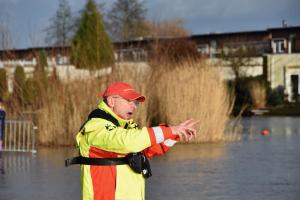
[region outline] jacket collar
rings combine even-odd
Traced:
[[[132,123],[133,121],[132,119],[128,120],[123,119],[114,113],[108,105],[103,101],[102,101],[98,104],[98,108],[113,116],[116,120],[117,119],[121,127],[123,127],[127,124],[125,123]]]

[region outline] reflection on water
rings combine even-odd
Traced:
[[[182,144],[178,144],[177,143],[176,148],[171,149],[164,157],[163,159],[169,161],[182,161],[200,159],[205,160],[218,159],[224,156],[225,150],[224,145],[226,144],[220,143],[218,144],[201,144],[201,148],[199,148],[199,144],[188,144],[190,145]]]
[[[4,162],[2,158],[2,154],[0,151],[0,174],[4,175],[3,174],[5,173],[4,169],[4,165],[3,167],[4,163]]]
[[[242,140],[238,142],[211,144],[177,145],[167,155],[157,157],[151,160],[153,177],[146,181],[146,198],[150,200],[158,200],[162,199],[171,200],[254,200],[270,199],[275,200],[300,200],[300,194],[300,122],[300,118],[278,117],[256,117],[244,119],[243,123],[245,128]],[[80,199],[80,187],[79,166],[64,167],[64,159],[76,155],[76,149],[62,148],[51,149],[47,148],[39,148],[37,154],[25,153],[15,153],[3,152],[0,159],[0,200],[29,199],[33,200]],[[260,135],[261,130],[267,128],[271,133],[267,136]]]
[[[281,135],[285,135],[300,134],[300,117],[268,117],[260,116],[262,117],[257,117],[245,118],[243,121],[245,133],[255,134],[259,134],[263,129],[268,129],[270,130],[272,134]]]
[[[2,153],[0,156],[0,170],[2,174],[9,174],[24,173],[28,173],[30,170],[30,161],[27,156],[22,153],[14,153],[7,156],[2,156]]]
[[[80,199],[80,188],[79,184],[80,180],[78,172],[79,167],[75,166],[69,169],[64,167],[64,158],[75,154],[72,150],[63,148],[55,149],[39,149],[38,154],[24,153],[2,152],[1,161],[2,174],[0,176],[0,199],[3,200],[23,199],[38,200],[43,199],[48,200],[61,199]],[[75,194],[75,198],[71,196]]]

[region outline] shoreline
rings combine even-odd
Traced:
[[[255,116],[287,116],[296,117],[300,117],[300,103],[295,103],[291,104],[285,104],[272,107],[268,107],[259,109],[251,109],[250,112]]]

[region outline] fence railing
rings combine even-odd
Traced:
[[[36,151],[35,147],[36,148],[35,144],[36,140],[36,131],[37,127],[30,121],[16,120],[6,120],[5,123],[5,131],[4,138],[2,142],[2,151],[9,151],[26,152],[30,152],[35,153]]]

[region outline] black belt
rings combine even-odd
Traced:
[[[91,158],[79,156],[75,157],[68,159],[65,160],[65,165],[66,167],[73,164],[77,164],[94,165],[118,165],[129,164],[128,159],[127,157],[115,158]]]

